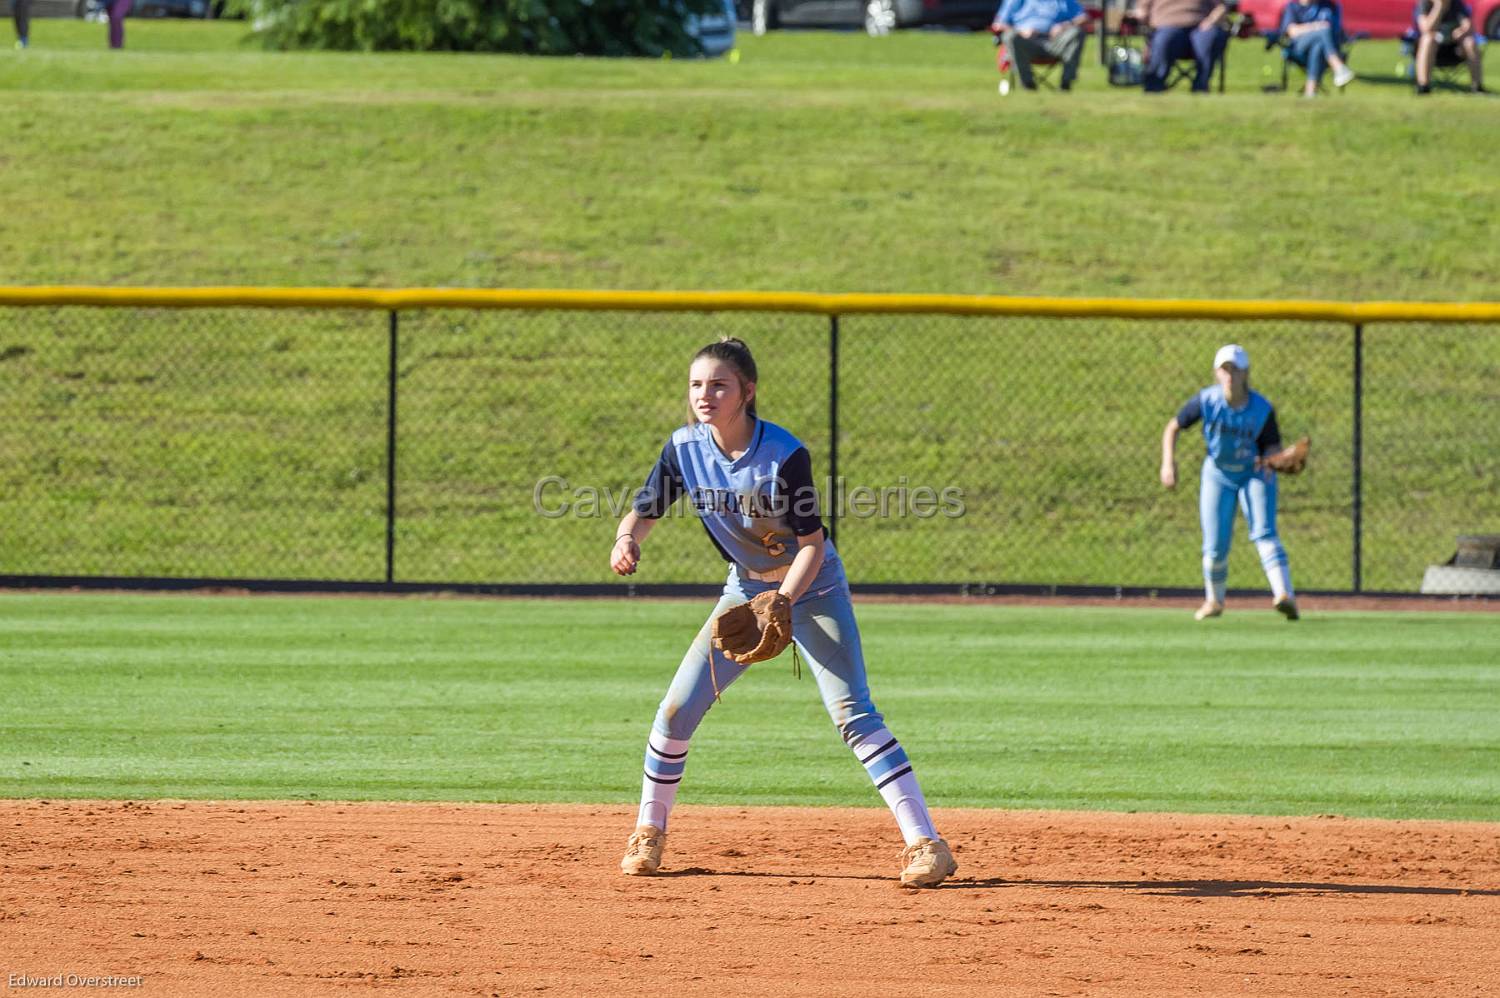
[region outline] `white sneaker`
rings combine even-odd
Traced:
[[[1356,78],[1355,72],[1346,65],[1333,73],[1333,82],[1336,87],[1341,88],[1346,86]]]
[[[1224,609],[1223,605],[1212,600],[1206,600],[1194,614],[1196,620],[1200,621],[1221,616]]]

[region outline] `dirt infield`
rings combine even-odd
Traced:
[[[962,864],[956,880],[936,891],[906,892],[895,886],[897,840],[888,813],[874,809],[678,808],[664,876],[631,880],[615,872],[634,809],[580,806],[0,801],[0,981],[13,993],[36,991],[35,978],[141,978],[110,990],[153,995],[345,994],[562,995],[1494,995],[1500,990],[1500,828],[1488,824],[945,810],[938,817]]]

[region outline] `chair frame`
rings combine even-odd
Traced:
[[[1121,10],[1114,32],[1109,31],[1110,8],[1115,5],[1115,0],[1102,0],[1099,28],[1101,65],[1108,66],[1111,34],[1119,47],[1134,48],[1140,42],[1142,65],[1149,63],[1151,34],[1141,22],[1127,13],[1129,0],[1119,0]],[[1196,62],[1190,58],[1175,60],[1169,68],[1164,89],[1171,90],[1185,80],[1190,80],[1196,75]],[[1232,9],[1224,21],[1231,40],[1244,36],[1247,29],[1253,25],[1253,19]],[[1229,47],[1227,43],[1215,71],[1217,78],[1217,92],[1225,93]]]
[[[1462,88],[1458,81],[1460,75],[1469,76],[1472,85],[1472,78],[1469,72],[1467,60],[1458,44],[1449,42],[1438,45],[1434,57],[1432,83],[1440,82],[1445,86]],[[1416,27],[1411,27],[1401,38],[1402,63],[1398,68],[1402,75],[1416,87],[1416,56],[1419,40]],[[1476,44],[1483,45],[1476,34]]]
[[[1279,46],[1281,57],[1281,70],[1280,89],[1283,93],[1289,89],[1290,81],[1290,67],[1294,65],[1298,67],[1306,78],[1307,67],[1290,59],[1290,44],[1284,35],[1273,36],[1267,31],[1268,48],[1273,45]],[[1369,33],[1361,32],[1351,36],[1346,35],[1339,46],[1339,56],[1347,63],[1355,43],[1370,38]],[[1342,96],[1342,89],[1334,88]]]
[[[1002,78],[998,89],[1001,96],[1006,96],[1019,86],[1019,73],[1011,63],[1003,37],[992,30],[996,47],[996,66]],[[1059,85],[1052,80],[1063,60],[1051,57],[1040,57],[1031,61],[1038,90],[1044,88],[1055,91]],[[1096,22],[1100,24],[1101,47],[1104,43],[1103,28],[1097,10],[1088,10],[1089,19],[1080,28],[1086,36],[1092,33]]]

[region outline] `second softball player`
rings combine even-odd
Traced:
[[[1274,407],[1265,397],[1249,388],[1249,358],[1242,346],[1230,344],[1218,349],[1213,364],[1216,384],[1198,391],[1166,425],[1163,433],[1160,481],[1169,490],[1177,485],[1175,445],[1179,432],[1201,421],[1207,452],[1201,470],[1200,503],[1205,601],[1194,616],[1199,620],[1220,616],[1224,610],[1230,542],[1236,504],[1245,515],[1251,542],[1255,544],[1273,593],[1273,608],[1291,620],[1299,619],[1287,555],[1277,533],[1277,475],[1262,462],[1283,449]]]

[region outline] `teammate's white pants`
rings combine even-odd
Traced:
[[[1203,535],[1203,571],[1207,598],[1222,604],[1227,586],[1227,569],[1236,505],[1244,513],[1250,540],[1255,544],[1272,591],[1276,597],[1293,595],[1288,558],[1277,533],[1276,518],[1278,492],[1275,472],[1268,469],[1245,476],[1231,477],[1222,472],[1211,458],[1206,458],[1202,468],[1200,494],[1200,518]]]

